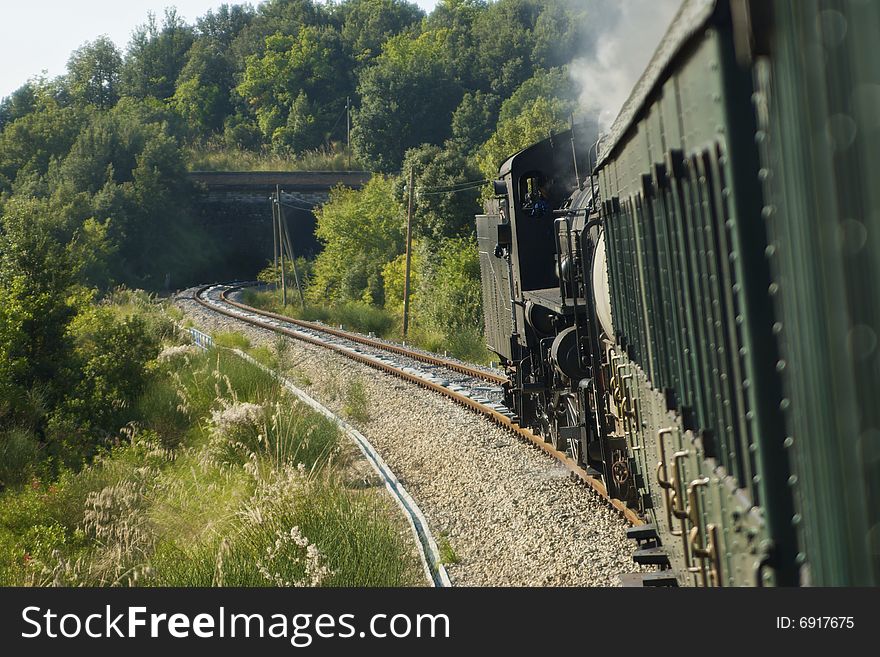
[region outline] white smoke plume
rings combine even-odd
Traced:
[[[582,108],[591,114],[597,114],[600,130],[605,131],[610,127],[650,60],[681,4],[681,0],[618,0],[610,15],[597,21],[591,20],[590,29],[595,31],[595,49],[593,54],[574,60],[570,66],[570,74],[581,90],[580,103]]]

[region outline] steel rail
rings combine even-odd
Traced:
[[[228,297],[228,293],[248,287],[247,285],[234,285],[220,293],[220,297],[223,301],[241,310],[293,324],[307,329],[321,332],[368,346],[400,355],[422,362],[441,367],[491,383],[502,385],[508,381],[505,377],[471,367],[459,362],[411,350],[399,345],[378,340],[344,330],[334,328],[318,323],[297,319],[249,306],[233,300]]]
[[[634,527],[645,524],[643,519],[621,501],[610,496],[605,485],[568,456],[528,429],[520,426],[498,411],[446,387],[402,370],[372,357],[354,352],[332,343],[326,342],[314,337],[250,317],[244,317],[230,310],[209,303],[202,298],[203,293],[216,286],[210,285],[198,289],[193,297],[199,304],[210,310],[261,328],[285,335],[294,339],[330,350],[356,361],[440,394],[480,414],[553,457],[621,517]],[[221,296],[222,301],[240,310],[286,322],[292,321],[280,315],[267,314],[240,303],[228,301]],[[348,334],[327,331],[323,326],[308,323],[304,326],[293,320],[293,324],[348,339]],[[373,346],[384,348],[385,344],[376,342]],[[404,355],[411,355],[404,350]]]

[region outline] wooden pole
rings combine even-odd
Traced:
[[[281,276],[282,290],[282,307],[286,307],[287,303],[286,276],[285,273],[284,250],[284,243],[283,239],[279,239],[280,253]],[[280,190],[280,185],[276,185],[276,198],[278,225],[278,231],[280,237],[282,234],[281,213]]]
[[[277,279],[278,269],[278,237],[276,217],[276,199],[274,197],[270,197],[272,213],[273,244],[273,278]]]
[[[412,232],[413,207],[414,191],[414,166],[412,166],[409,173],[407,224],[406,243],[405,285],[404,292],[403,338],[406,339],[408,331],[409,319],[410,276],[411,268]]]
[[[347,119],[347,160],[348,162],[347,167],[350,172],[351,168],[351,104],[350,97],[347,97],[346,111]]]
[[[286,218],[282,213],[283,230],[288,254],[291,262],[297,288],[301,303],[303,310],[305,306],[304,295],[297,268],[288,229]],[[283,214],[283,210],[279,205],[279,209]]]

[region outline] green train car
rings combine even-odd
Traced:
[[[863,0],[687,0],[610,132],[599,140],[597,161],[588,164],[572,145],[584,140],[576,131],[556,136],[512,157],[502,168],[495,198],[477,220],[488,340],[508,371],[507,403],[522,424],[532,427],[602,478],[610,492],[641,514],[646,524],[630,531],[637,543],[634,560],[659,569],[635,578],[644,585],[711,586],[876,585],[880,579],[880,185],[872,180],[880,171],[880,60],[871,49],[880,36],[880,3]],[[568,195],[560,193],[559,181],[571,180],[592,163],[593,174]],[[536,197],[554,210],[536,212]]]

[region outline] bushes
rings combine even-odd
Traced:
[[[173,394],[174,412],[155,398],[170,399],[167,391],[152,384],[138,405],[147,429],[131,428],[130,442],[116,447],[79,472],[65,471],[51,485],[33,478],[23,488],[0,495],[0,584],[74,585],[269,586],[281,585],[394,586],[414,584],[421,577],[397,526],[388,519],[390,504],[370,493],[348,491],[345,482],[344,460],[338,458],[339,431],[333,423],[290,399],[271,376],[233,355],[217,351],[205,354],[181,353],[157,365]],[[172,426],[175,441],[159,427]]]
[[[34,475],[34,467],[38,460],[39,444],[35,436],[23,428],[13,428],[0,434],[0,491],[9,487],[21,486]]]

